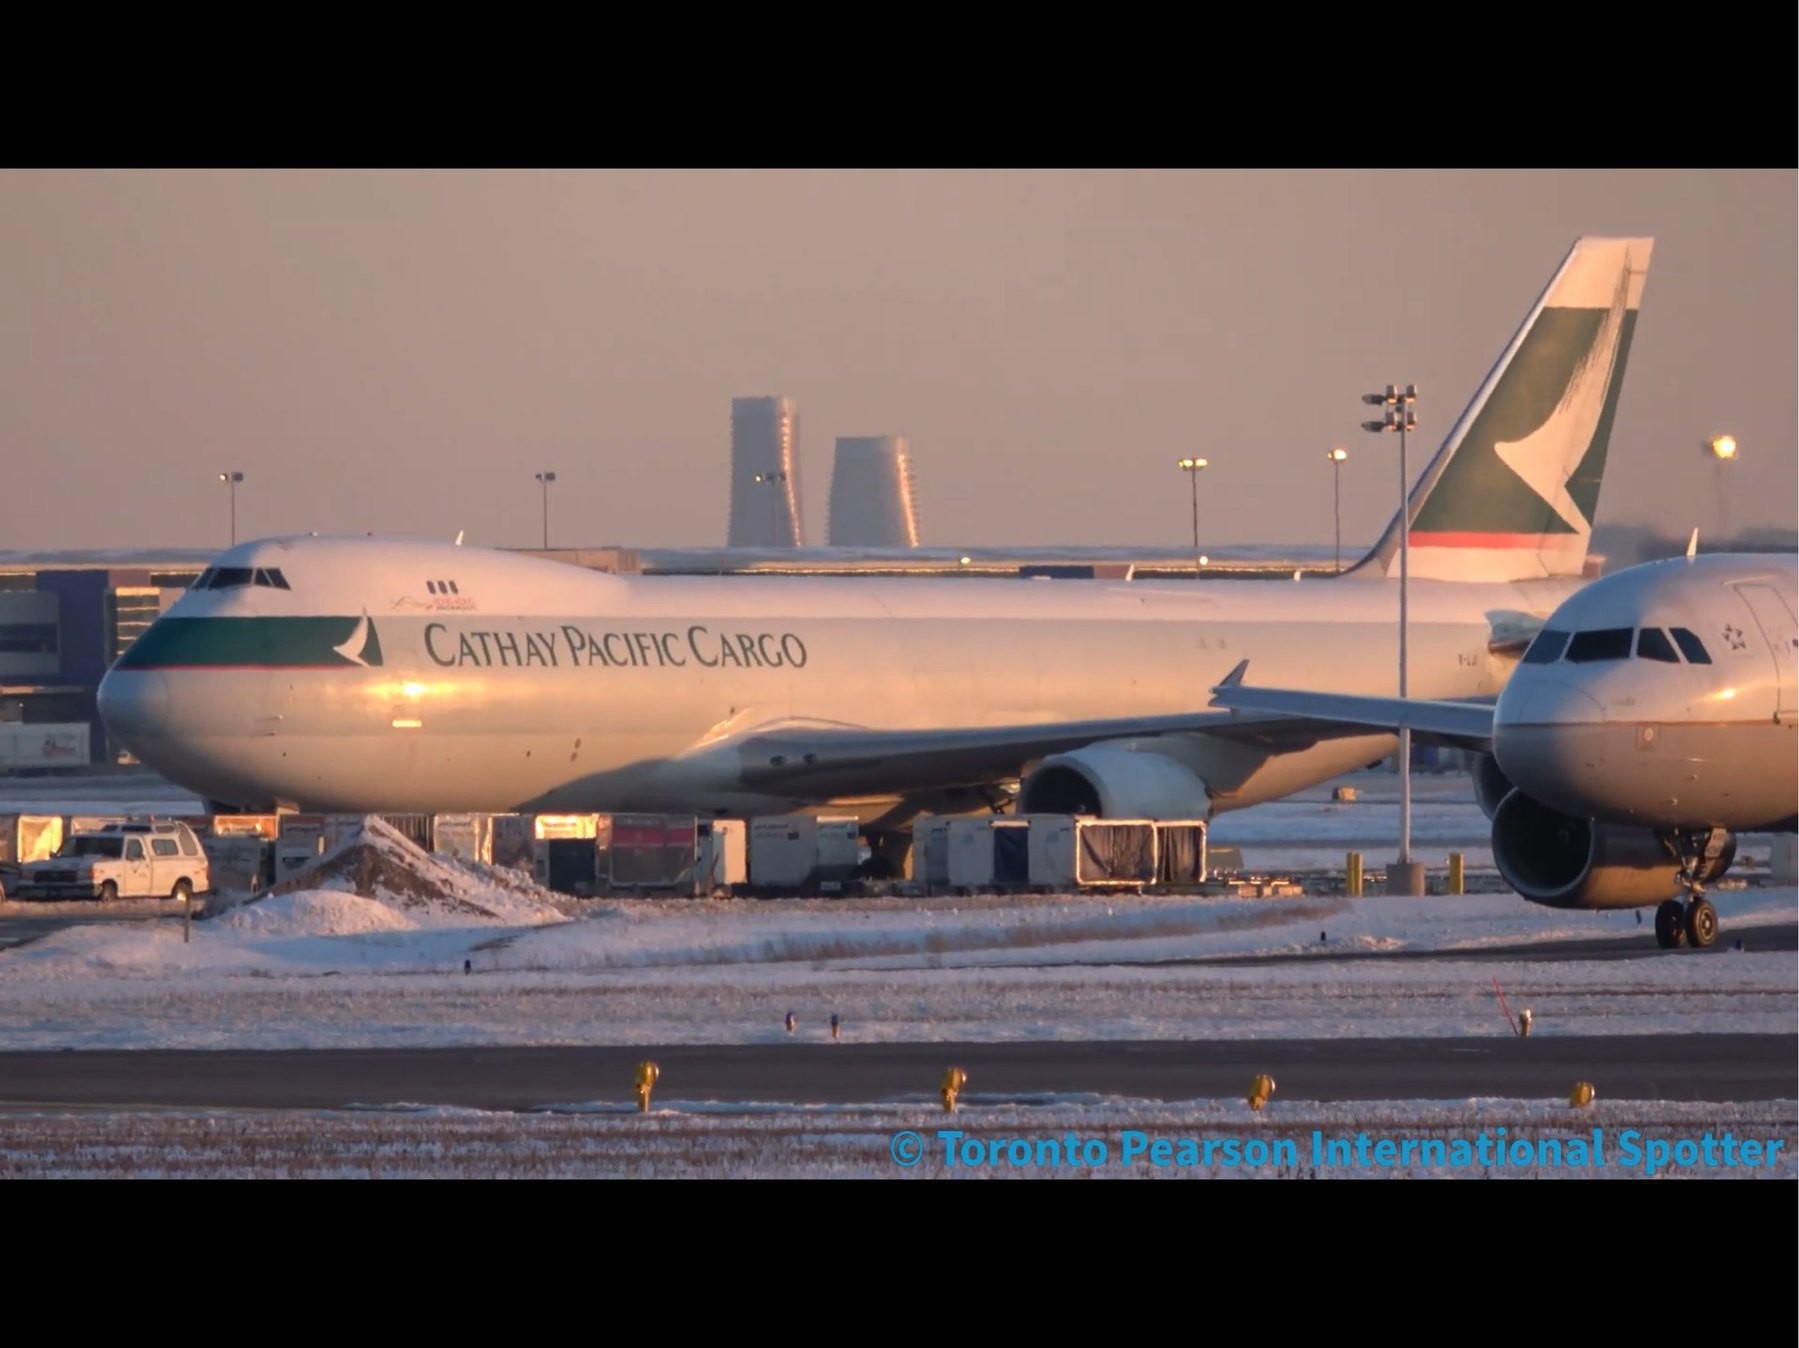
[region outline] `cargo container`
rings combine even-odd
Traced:
[[[463,813],[431,816],[431,849],[434,854],[487,865],[492,863],[494,815]]]
[[[284,882],[314,863],[325,852],[326,816],[293,814],[279,817],[279,833],[274,848],[274,873],[276,883]]]
[[[85,723],[58,723],[40,724],[0,722],[0,773],[86,772],[90,767],[90,727]]]
[[[948,887],[949,883],[948,856],[948,827],[954,816],[921,816],[914,824],[913,859],[915,877],[925,885],[927,889]]]
[[[603,816],[596,814],[538,814],[530,817],[532,822],[532,835],[535,840],[577,838],[596,839]]]
[[[267,889],[272,880],[273,849],[269,841],[254,832],[244,833],[205,833],[200,836],[199,841],[209,860],[214,890],[221,894],[257,894]]]
[[[749,883],[753,889],[821,893],[840,892],[845,884],[852,882],[861,863],[860,824],[856,817],[795,815],[752,818],[748,832]]]
[[[0,864],[20,865],[53,856],[63,841],[65,822],[62,816],[19,814],[0,814]]]
[[[1150,889],[1160,886],[1197,886],[1205,880],[1207,865],[1206,824],[1202,821],[1121,820],[1062,816],[1037,816],[1030,838],[1032,886],[1049,890],[1075,890],[1100,887]]]
[[[558,892],[580,897],[592,897],[597,891],[601,874],[599,852],[595,837],[564,837],[537,838],[534,843],[533,876],[539,885]]]
[[[1030,873],[1030,836],[1033,830],[1033,816],[989,816],[950,819],[946,832],[947,884],[958,890],[1029,888],[1033,882]]]
[[[529,873],[533,866],[535,816],[516,814],[500,814],[491,817],[490,864],[498,867],[515,869]]]
[[[704,894],[728,894],[736,887],[749,882],[747,828],[743,820],[701,820],[697,825],[698,862],[697,871],[700,881],[694,892]]]
[[[1204,883],[1208,878],[1210,863],[1208,840],[1208,825],[1203,821],[1157,821],[1156,828],[1158,848],[1156,884],[1170,886],[1192,886]]]
[[[648,815],[622,814],[612,815],[606,869],[609,888],[615,892],[677,891],[693,892],[697,879],[697,817],[690,815]]]
[[[272,843],[280,837],[280,816],[273,814],[257,815],[219,815],[209,816],[209,825],[206,831],[219,836],[234,835],[253,835]]]

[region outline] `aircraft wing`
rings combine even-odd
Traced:
[[[1326,739],[1350,738],[1379,732],[1344,722],[1320,721],[1284,712],[1270,715],[1217,711],[1144,717],[956,729],[881,730],[839,725],[788,725],[757,731],[737,741],[739,782],[747,788],[778,792],[793,789],[842,795],[908,791],[1015,780],[1032,761],[1101,741],[1193,734],[1214,735],[1266,747],[1271,752],[1291,752]]]
[[[1330,725],[1355,728],[1357,733],[1409,729],[1417,741],[1490,752],[1492,746],[1494,706],[1489,702],[1397,698],[1249,687],[1240,682],[1249,662],[1243,660],[1213,692],[1210,704],[1261,721],[1271,716],[1289,715],[1310,725]]]

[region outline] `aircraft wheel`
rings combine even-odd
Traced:
[[[1714,907],[1703,898],[1692,901],[1685,914],[1686,934],[1691,945],[1697,949],[1712,946],[1717,936],[1718,924]]]
[[[1678,900],[1670,899],[1663,902],[1656,910],[1655,929],[1658,945],[1665,949],[1681,947],[1686,941],[1686,912]]]

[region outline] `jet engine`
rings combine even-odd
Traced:
[[[1513,785],[1500,768],[1494,756],[1484,752],[1476,758],[1472,775],[1476,800],[1488,820],[1493,820],[1500,805],[1514,789]]]
[[[1613,825],[1565,815],[1514,789],[1502,800],[1492,818],[1492,845],[1495,864],[1502,878],[1524,898],[1544,906],[1565,909],[1615,909],[1648,906],[1671,898],[1682,891],[1678,862],[1654,830]],[[1734,836],[1697,878],[1705,884],[1722,876],[1735,858]]]
[[[1072,751],[1047,757],[1021,781],[1017,812],[1133,819],[1206,819],[1212,810],[1205,782],[1186,766],[1159,749],[1135,749],[1127,742],[1100,742]]]

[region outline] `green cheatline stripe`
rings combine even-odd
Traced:
[[[162,617],[124,653],[115,666],[119,669],[170,667],[354,667],[359,663],[334,649],[349,640],[361,619],[353,617],[286,617],[176,618]],[[381,664],[379,645],[371,623],[367,642],[359,652],[365,665]]]

